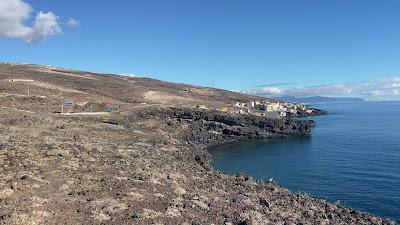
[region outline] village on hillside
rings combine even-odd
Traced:
[[[323,112],[319,110],[315,109],[308,105],[303,103],[285,102],[274,101],[268,100],[263,101],[259,101],[237,102],[232,104],[228,107],[224,107],[217,110],[219,111],[234,114],[241,114],[248,115],[261,116],[278,119],[287,117],[310,116],[322,114]],[[197,108],[204,109],[209,109],[204,105],[198,105]]]
[[[259,116],[264,116],[274,118],[279,118],[291,116],[304,116],[313,115],[317,112],[308,105],[301,103],[282,102],[274,101],[261,101],[263,102],[255,101],[250,101],[248,102],[238,102],[234,104],[235,109],[235,113],[256,115]]]
[[[192,100],[194,94],[200,93],[203,96],[213,92],[213,89],[187,86],[183,85],[178,92],[174,93],[149,91],[132,101],[139,106],[154,105],[167,101],[175,102],[175,100],[180,100],[185,108],[196,108],[204,110],[217,111],[224,113],[259,116],[278,119],[287,117],[310,116],[323,114],[323,111],[313,108],[306,104],[290,102],[278,101],[266,98],[233,98],[219,104],[208,104],[209,100],[204,100],[200,103]],[[53,108],[54,112],[64,115],[87,115],[108,114],[116,110],[116,104],[111,103],[109,98],[103,96],[103,98],[93,98],[82,90],[75,89],[72,87],[66,87],[30,78],[15,77],[10,70],[8,78],[0,80],[8,87],[1,92],[0,96],[5,101],[4,97],[13,98],[34,98],[41,102],[45,102],[48,96],[44,96],[43,89],[50,90],[56,103],[57,107]],[[58,75],[73,78],[95,81],[100,78],[94,76],[92,73],[75,71],[49,66],[43,66],[27,64],[0,63],[10,69],[13,68],[17,70],[25,67],[41,74],[48,74],[52,76]],[[14,108],[12,103],[18,99],[10,99],[9,103],[3,102],[3,108]],[[34,103],[27,100],[26,104],[26,109],[20,109],[29,111]],[[118,76],[114,79],[126,79],[130,82],[129,77]],[[45,104],[40,105],[46,108]],[[171,85],[180,85],[171,83]],[[102,77],[107,79],[107,76]]]

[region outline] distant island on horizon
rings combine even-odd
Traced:
[[[304,97],[286,96],[282,96],[280,97],[275,97],[275,99],[291,102],[298,102],[310,104],[327,103],[348,103],[359,102],[363,102],[366,100],[362,98],[344,97],[336,97],[316,96]]]

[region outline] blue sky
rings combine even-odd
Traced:
[[[400,76],[400,1],[337,0],[333,1],[233,1],[229,0],[133,1],[96,1],[0,0],[0,15],[7,13],[4,6],[12,2],[23,2],[31,7],[30,16],[21,22],[26,28],[33,27],[31,30],[13,35],[0,31],[0,61],[25,62],[59,66],[93,71],[117,73],[130,73],[170,81],[217,87],[234,90],[269,90],[273,87],[282,91],[295,88],[310,88],[326,84],[349,85],[356,83],[372,82]],[[42,10],[45,21],[51,20],[50,11],[57,19],[59,30],[34,29],[35,18]],[[72,17],[76,23],[67,23]],[[4,19],[0,16],[0,28]],[[274,85],[278,83],[286,83],[286,85]]]

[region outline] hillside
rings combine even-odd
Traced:
[[[0,68],[0,224],[7,224],[395,224],[381,218],[297,193],[292,193],[285,188],[270,182],[257,181],[243,173],[232,176],[221,173],[211,168],[211,157],[205,148],[221,144],[265,138],[282,138],[293,135],[310,135],[314,121],[299,121],[289,118],[280,119],[227,113],[219,110],[237,102],[262,101],[266,99],[217,89],[170,83],[144,78],[101,74],[57,68],[50,68],[34,65],[20,65],[1,63]],[[75,113],[61,114],[62,106],[68,99],[89,108],[91,113]],[[105,105],[100,112],[92,112],[94,107],[99,107],[99,102]]]
[[[88,72],[76,71],[59,68],[51,68],[35,65],[24,65],[4,63],[0,65],[1,82],[0,87],[0,93],[3,95],[1,104],[6,104],[13,101],[19,101],[24,109],[40,110],[40,112],[53,112],[58,110],[65,99],[71,98],[77,101],[106,101],[110,106],[124,110],[128,108],[137,106],[138,103],[159,104],[166,106],[193,107],[200,104],[215,108],[225,106],[229,103],[262,99],[259,97],[250,97],[242,94],[211,88],[206,88],[189,85],[163,82],[158,80],[146,78],[122,76],[107,74],[97,74]],[[43,107],[36,105],[34,106],[25,99],[28,93],[28,84],[33,97],[34,96],[42,97],[33,101],[39,101]]]

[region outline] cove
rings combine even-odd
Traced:
[[[314,197],[326,199],[331,202],[339,201],[342,205],[371,213],[400,222],[400,102],[367,102],[363,103],[348,103],[319,105],[314,106],[333,113],[330,115],[307,118],[317,121],[311,137],[292,137],[284,139],[272,139],[217,147],[209,150],[213,157],[213,166],[218,170],[231,174],[244,172],[256,178],[266,180],[273,178],[275,182],[286,187],[295,192],[307,193]]]

